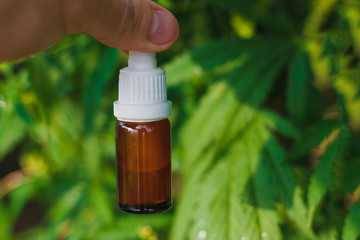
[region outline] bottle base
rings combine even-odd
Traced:
[[[151,214],[160,213],[169,210],[171,207],[171,199],[168,200],[158,204],[152,205],[130,205],[124,204],[120,202],[118,204],[120,209],[123,211],[134,214]]]

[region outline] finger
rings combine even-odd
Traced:
[[[176,40],[178,36],[178,26],[175,17],[168,11],[159,5],[148,0],[15,0],[0,0],[0,61],[11,60],[33,54],[44,49],[49,47],[57,42],[67,33],[75,33],[84,32],[89,34],[109,46],[125,50],[152,51],[161,51],[170,47]]]
[[[149,0],[66,0],[65,14],[66,18],[65,23],[66,28],[69,33],[85,32],[107,45],[113,47],[125,50],[150,51],[161,51],[170,47],[176,40],[178,36],[178,25],[176,19],[170,12],[159,5]]]
[[[62,14],[58,9],[62,9],[61,0],[0,0],[0,61],[11,60],[29,55],[49,47],[61,39],[65,33],[65,29],[63,25]]]

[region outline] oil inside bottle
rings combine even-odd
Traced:
[[[171,207],[171,163],[170,140],[170,124],[168,118],[163,120],[152,122],[130,122],[118,121],[116,125],[116,139],[117,171],[118,201],[121,209],[127,212],[143,214],[154,213],[165,211]]]

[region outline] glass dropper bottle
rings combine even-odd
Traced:
[[[132,213],[143,214],[157,213],[168,210],[171,206],[171,156],[170,133],[170,123],[168,119],[171,109],[171,102],[167,100],[166,83],[165,71],[161,68],[156,67],[156,62],[155,53],[146,53],[131,51],[129,53],[128,67],[120,70],[119,83],[119,96],[118,100],[114,102],[114,114],[117,119],[116,128],[117,179],[118,197],[118,203],[121,210]]]

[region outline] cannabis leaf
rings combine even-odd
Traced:
[[[345,223],[342,232],[342,239],[345,240],[357,240],[360,235],[360,202],[356,202],[350,209],[346,218],[345,219]]]

